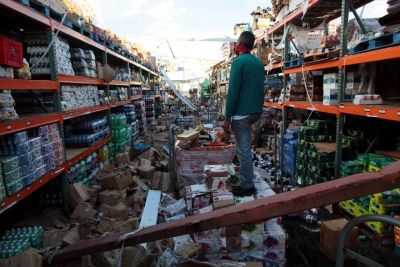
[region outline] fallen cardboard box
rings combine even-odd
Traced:
[[[81,181],[68,187],[66,197],[69,203],[74,210],[78,205],[79,203],[84,202],[90,199],[90,196],[87,191],[84,187]]]
[[[38,252],[37,250],[31,248],[11,258],[4,259],[0,259],[0,267],[41,267],[42,265],[42,257]]]
[[[130,162],[129,153],[125,152],[126,153],[122,153],[115,156],[115,161],[117,166],[125,166],[130,164]]]
[[[97,212],[90,203],[83,202],[79,204],[78,205],[75,209],[71,215],[71,219],[76,220],[80,220],[84,221],[88,220],[91,221],[95,220],[95,215],[96,217]]]
[[[339,241],[339,237],[344,227],[348,222],[345,218],[341,219],[326,221],[322,222],[320,230],[320,250],[326,257],[332,261],[336,261],[337,248]],[[354,250],[356,249],[357,245],[358,228],[353,228],[347,240],[346,244],[346,248]]]
[[[163,176],[162,172],[158,171],[159,172],[155,172],[153,176],[152,175],[151,184],[150,186],[152,190],[159,190],[161,189],[162,177]]]
[[[129,216],[131,209],[121,202],[118,203],[118,204],[114,206],[110,206],[105,204],[102,204],[100,207],[100,211],[103,212],[106,217],[114,218],[118,218],[123,220],[127,220],[129,217]]]
[[[63,242],[64,243],[68,245],[72,245],[76,244],[79,240],[81,240],[79,235],[79,231],[78,227],[73,227],[62,240]]]
[[[100,192],[98,195],[98,200],[100,204],[105,204],[110,206],[114,206],[118,204],[122,199],[126,197],[126,191],[124,190],[107,190]]]
[[[198,138],[200,134],[200,132],[198,131],[189,131],[191,132],[186,132],[177,136],[177,140],[186,141],[192,141]]]
[[[109,168],[105,168],[107,169],[104,169],[98,174],[96,178],[100,183],[102,188],[105,189],[111,189],[120,190],[125,189],[131,185],[134,184],[134,180],[129,168],[119,169]]]
[[[151,178],[154,174],[156,170],[155,167],[151,166],[150,166],[144,165],[146,166],[142,166],[138,167],[138,173],[141,177],[146,178]]]

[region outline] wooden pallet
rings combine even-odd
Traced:
[[[400,31],[397,31],[397,32],[386,34],[360,43],[354,47],[353,47],[349,50],[349,54],[355,54],[369,51],[383,48],[400,44]]]
[[[307,64],[311,64],[326,61],[331,60],[339,57],[339,50],[333,50],[335,51],[330,51],[328,52],[305,56],[303,60],[305,65]]]

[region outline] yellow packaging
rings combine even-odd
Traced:
[[[370,165],[369,166],[368,171],[371,172],[376,172],[381,170],[381,168]]]
[[[378,194],[373,194],[369,195],[370,199],[370,205],[374,203],[378,203],[379,204],[383,203],[383,200],[382,193],[376,193]]]
[[[381,222],[367,222],[366,225],[375,232],[379,234],[384,234],[385,232],[385,224]]]

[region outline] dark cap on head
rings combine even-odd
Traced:
[[[238,42],[238,43],[242,44],[241,45],[246,47],[250,49],[253,49],[255,41],[255,37],[253,33],[249,31],[243,31],[239,37]]]

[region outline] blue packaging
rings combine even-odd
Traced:
[[[37,158],[33,161],[34,163],[35,169],[39,168],[44,165],[45,165],[44,157],[42,156],[38,158]]]
[[[58,124],[56,123],[52,123],[54,124],[50,124],[48,125],[49,133],[57,132],[59,131],[58,126]]]
[[[30,145],[29,141],[28,141],[15,145],[16,151],[14,152],[18,155],[24,154],[30,152],[32,149]]]
[[[21,180],[24,187],[26,187],[30,185],[36,181],[36,176],[34,171],[33,173],[31,173],[25,176],[23,176]]]
[[[18,168],[10,172],[6,173],[4,173],[4,179],[5,185],[11,184],[17,180],[19,180],[21,177],[21,168]]]
[[[12,171],[18,168],[20,164],[19,158],[17,157],[6,157],[8,158],[4,158],[0,159],[1,167],[2,167],[2,171],[3,173],[7,173]],[[1,172],[0,175],[2,174]]]
[[[56,165],[55,160],[54,162],[46,164],[46,171],[49,172],[55,169],[56,167]]]
[[[42,126],[38,128],[38,133],[40,137],[47,136],[49,135],[49,129],[48,125],[44,125],[46,126]]]
[[[51,164],[55,162],[55,154],[54,152],[50,152],[50,153],[43,155],[43,157],[45,164]]]
[[[35,138],[29,139],[30,144],[32,148],[32,149],[37,148],[41,146],[41,137],[37,137]]]
[[[33,152],[32,151],[27,153],[26,153],[19,156],[20,166],[28,164],[34,160]]]
[[[46,165],[44,165],[36,169],[35,174],[36,179],[38,179],[45,175],[47,172]]]
[[[13,142],[13,144],[17,145],[18,144],[24,143],[24,142],[28,141],[28,135],[27,131],[22,131],[24,132],[21,132],[13,134],[12,138]]]
[[[37,158],[42,157],[43,153],[42,155],[42,151],[41,147],[39,148],[33,149],[32,152],[34,158]]]
[[[42,154],[45,155],[50,153],[54,151],[53,144],[51,143],[47,143],[49,144],[42,145]]]
[[[21,165],[21,175],[22,177],[35,172],[36,168],[36,167],[32,161],[30,164]]]

